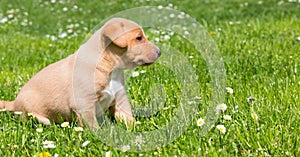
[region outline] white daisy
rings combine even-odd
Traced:
[[[165,40],[169,40],[170,38],[170,36],[168,35],[164,35],[163,38]]]
[[[229,115],[224,115],[223,118],[225,120],[232,120],[232,117]]]
[[[64,12],[68,11],[68,9],[69,8],[65,7],[62,9]]]
[[[123,152],[128,152],[126,151],[130,150],[130,146],[128,145],[124,145],[124,147],[123,145],[121,149],[122,151]]]
[[[81,131],[83,131],[83,128],[81,127],[74,127],[74,130],[78,132]]]
[[[224,125],[217,125],[216,128],[223,134],[227,133],[226,132],[226,129]]]
[[[69,122],[63,122],[61,125],[61,127],[66,128],[64,127],[69,127]]]
[[[137,146],[141,146],[142,142],[143,144],[142,135],[138,135],[137,137],[136,135],[135,143]]]
[[[132,77],[136,77],[139,76],[139,72],[135,71],[132,72]]]
[[[44,144],[43,148],[56,148],[56,147],[53,141],[49,141],[47,140],[43,142],[43,146]]]
[[[112,152],[108,151],[105,153],[105,157],[111,157],[111,153]]]
[[[232,88],[228,87],[226,87],[226,89],[227,93],[232,94],[234,93],[232,92],[234,92]]]
[[[217,106],[216,108],[217,112],[221,110],[222,111],[224,112],[227,108],[227,105],[223,103],[218,105]]]
[[[59,33],[59,38],[64,38],[68,35],[66,34],[68,33],[64,32],[60,34]]]
[[[43,132],[43,128],[38,128],[37,127],[36,132],[40,133]]]
[[[203,118],[199,118],[197,121],[197,126],[201,127],[202,126],[206,123],[205,122]]]

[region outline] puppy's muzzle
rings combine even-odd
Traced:
[[[155,53],[156,53],[156,58],[152,60],[155,60],[150,62],[146,62],[144,63],[140,65],[142,66],[148,66],[152,64],[161,56],[161,52],[160,49],[157,49]]]

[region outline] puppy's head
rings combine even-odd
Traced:
[[[149,65],[155,62],[161,54],[160,49],[153,44],[149,41],[147,39],[141,27],[132,21],[120,18],[114,18],[110,20],[103,26],[102,35],[103,46],[108,50],[114,55],[119,56],[116,67],[121,68],[128,68],[130,69],[139,66],[144,66]]]

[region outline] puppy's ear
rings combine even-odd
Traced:
[[[128,40],[126,35],[127,35],[130,31],[141,28],[137,24],[129,20],[128,20],[121,18],[114,18],[110,20],[103,26],[103,28],[102,32],[105,44],[105,46],[107,46],[112,43],[122,48],[126,48],[128,45]]]
[[[103,34],[105,45],[106,46],[107,46],[112,43],[118,46],[119,47],[123,48],[127,47],[128,43],[127,41],[126,34],[129,31],[127,30],[126,29],[124,23],[116,21],[115,22],[111,22],[106,25],[103,30]]]
[[[118,37],[117,35],[111,34],[104,34],[104,38],[105,46],[107,46],[112,43],[116,45],[121,48],[126,48],[128,44],[127,45],[127,41],[125,35],[121,35]]]

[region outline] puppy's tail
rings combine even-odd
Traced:
[[[0,101],[0,109],[4,109],[11,108],[13,107],[14,101]]]

